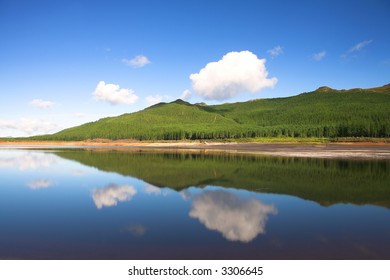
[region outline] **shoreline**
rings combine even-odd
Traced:
[[[0,141],[0,148],[29,148],[33,149],[46,148],[81,148],[125,150],[178,150],[190,152],[196,151],[209,153],[216,152],[243,154],[251,154],[277,156],[319,158],[336,158],[359,159],[390,159],[390,143],[352,142],[328,143],[317,143],[313,144],[307,143],[258,143],[254,142],[250,143],[193,141],[146,142],[117,140],[115,141],[107,141],[92,140],[88,141]]]

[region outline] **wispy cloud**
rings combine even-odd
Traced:
[[[0,157],[0,167],[6,167],[17,168],[21,171],[30,170],[38,170],[47,168],[51,167],[57,163],[57,157],[52,154],[28,151],[21,154],[19,153],[12,153],[7,156],[7,154]]]
[[[355,52],[360,51],[368,45],[372,43],[374,41],[372,40],[365,40],[367,41],[363,41],[358,43],[351,48],[349,49],[347,53],[351,53]]]
[[[172,100],[172,97],[168,95],[161,95],[157,94],[152,96],[147,96],[145,99],[149,107],[150,106],[151,106],[164,101],[164,102],[168,102],[168,101]]]
[[[313,60],[318,61],[322,60],[326,55],[327,54],[326,51],[321,51],[321,52],[313,54],[312,57]]]
[[[347,58],[348,56],[360,51],[367,47],[367,46],[373,42],[373,40],[366,40],[361,42],[360,42],[353,46],[345,53],[341,55],[341,58]]]
[[[138,95],[135,95],[134,91],[131,89],[120,88],[120,86],[115,84],[107,84],[103,81],[100,81],[96,87],[95,91],[94,91],[93,95],[96,100],[104,101],[109,103],[112,105],[127,104],[131,104],[135,103],[138,99]]]
[[[179,98],[185,101],[188,101],[191,97],[191,91],[187,89],[186,90],[185,89]]]
[[[135,236],[139,237],[144,235],[146,233],[147,229],[145,226],[138,224],[134,224],[136,225],[129,225],[125,227],[122,231],[124,232],[128,232]]]
[[[60,129],[59,125],[50,121],[44,120],[35,119],[27,118],[21,118],[18,120],[8,120],[0,119],[0,128],[7,129],[15,130],[19,132],[21,132],[28,135],[39,134],[45,134],[53,132]]]
[[[271,49],[266,52],[270,54],[272,59],[275,58],[280,55],[283,54],[283,47],[282,47],[279,45]]]
[[[146,65],[151,63],[151,61],[146,56],[142,55],[138,55],[131,59],[125,59],[127,58],[122,59],[122,62],[128,66],[130,66],[134,68],[140,68],[146,66]]]
[[[55,104],[54,102],[40,99],[33,99],[30,103],[30,105],[39,108],[44,109],[48,109],[54,106]]]

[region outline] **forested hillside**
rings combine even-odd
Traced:
[[[215,139],[267,137],[390,137],[390,84],[382,87],[367,89],[337,90],[325,87],[321,87],[315,91],[286,98],[264,99],[237,103],[209,106],[202,104],[192,104],[179,100],[169,103],[160,103],[138,112],[100,120],[64,130],[52,135],[32,137],[36,139],[65,140],[82,140],[98,138],[150,140]]]

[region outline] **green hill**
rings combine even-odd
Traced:
[[[158,140],[205,139],[247,138],[258,137],[390,137],[390,84],[382,87],[367,89],[335,90],[327,87],[322,87],[314,91],[286,98],[262,99],[244,102],[209,106],[202,104],[192,104],[179,100],[169,103],[160,103],[138,112],[103,119],[61,131],[52,135],[33,137],[37,139],[62,140],[82,140],[98,138],[120,139]]]

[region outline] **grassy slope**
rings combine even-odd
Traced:
[[[67,129],[53,135],[35,138],[39,139],[60,140],[81,140],[97,138],[123,139],[130,138],[143,140],[214,139],[264,137],[276,137],[280,136],[291,137],[390,137],[390,85],[383,87],[365,90],[359,89],[339,91],[326,88],[321,88],[315,91],[288,98],[266,99],[237,103],[212,106],[197,106],[178,100],[169,104],[164,103],[158,104],[138,112],[109,118],[105,118],[98,121]]]

